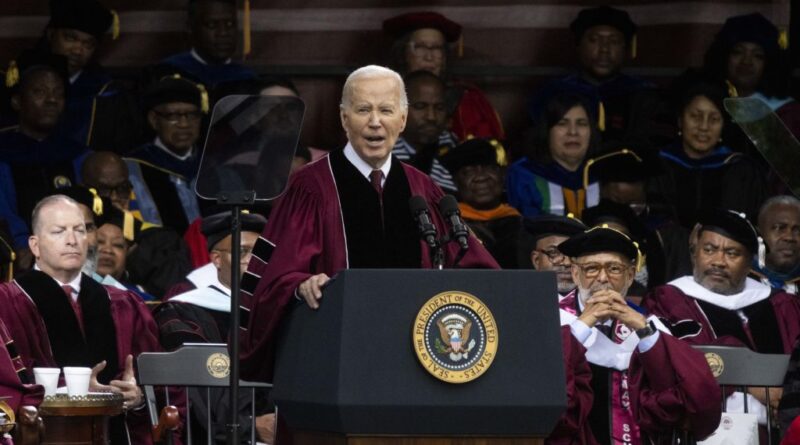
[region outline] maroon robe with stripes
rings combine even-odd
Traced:
[[[44,390],[42,386],[33,384],[27,384],[23,383],[22,378],[27,378],[26,369],[19,355],[16,351],[16,346],[2,321],[0,319],[0,341],[3,345],[0,349],[0,399],[4,399],[7,404],[17,413],[20,406],[34,406],[38,407],[42,402],[44,395]]]
[[[334,152],[310,164],[292,176],[286,193],[276,202],[264,231],[254,248],[253,255],[242,281],[242,305],[250,310],[248,329],[243,334],[240,358],[242,378],[247,380],[270,381],[273,366],[274,342],[276,330],[290,303],[296,298],[295,291],[302,282],[313,275],[324,273],[331,277],[338,272],[350,267],[343,216],[331,156],[341,156]],[[393,158],[390,179],[395,168],[403,168],[412,195],[420,195],[426,200],[434,223],[439,234],[448,233],[447,225],[435,209],[443,193],[427,175]],[[499,268],[496,262],[475,237],[470,235],[468,252],[459,264],[459,268]],[[445,248],[445,267],[451,267],[458,253],[458,246],[450,242]],[[431,268],[427,244],[420,240],[420,268]]]

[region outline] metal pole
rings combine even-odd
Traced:
[[[239,445],[240,429],[238,415],[239,377],[239,335],[240,315],[239,311],[240,287],[241,222],[240,218],[241,212],[239,205],[234,205],[231,210],[232,214],[231,233],[232,238],[231,251],[231,305],[229,333],[230,355],[230,377],[229,434],[228,445]]]

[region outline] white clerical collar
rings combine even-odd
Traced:
[[[82,70],[80,70],[76,72],[76,73],[69,77],[69,82],[70,84],[74,84],[80,76],[82,74]]]
[[[369,182],[370,178],[370,174],[374,169],[356,153],[350,142],[348,142],[344,150],[344,154],[347,160],[356,167],[356,168]],[[383,173],[382,186],[384,185],[390,171],[392,158],[390,154],[380,169]]]
[[[746,278],[744,288],[741,292],[731,295],[724,295],[713,292],[707,289],[695,281],[693,276],[684,276],[667,283],[677,288],[687,295],[694,298],[728,310],[738,310],[768,298],[771,294],[771,287],[750,278]]]
[[[185,155],[180,156],[173,152],[161,141],[157,136],[153,143],[154,145],[171,156],[179,160],[184,161],[190,158],[192,155],[193,150],[189,150]]]
[[[196,60],[204,65],[209,65],[209,63],[199,55],[193,47],[190,52],[191,56]],[[232,60],[230,57],[223,62],[224,65],[230,64]]]
[[[73,291],[71,297],[73,301],[77,301],[78,296],[80,292],[80,285],[82,274],[78,273],[75,278],[73,278],[70,282],[66,283],[62,283],[57,279],[51,276],[55,280],[59,286],[63,288],[64,285],[68,285],[72,287]],[[34,264],[34,270],[42,271],[38,264]]]
[[[180,302],[187,303],[215,311],[230,313],[230,296],[225,294],[222,289],[210,285],[209,287],[194,289],[169,299],[170,302]]]

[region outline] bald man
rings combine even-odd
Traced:
[[[82,166],[81,177],[85,186],[96,189],[99,196],[108,197],[116,207],[122,210],[129,210],[132,186],[128,178],[128,170],[127,166],[120,156],[112,152],[106,151],[96,151],[87,156]]]

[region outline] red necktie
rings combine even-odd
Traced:
[[[382,191],[383,185],[382,187],[383,172],[379,169],[375,169],[370,172],[370,180],[371,184],[378,194],[382,196]]]
[[[75,314],[78,323],[82,333],[85,337],[82,311],[80,305],[76,300],[72,298],[73,288],[69,285],[61,285],[62,288],[66,295]]]

